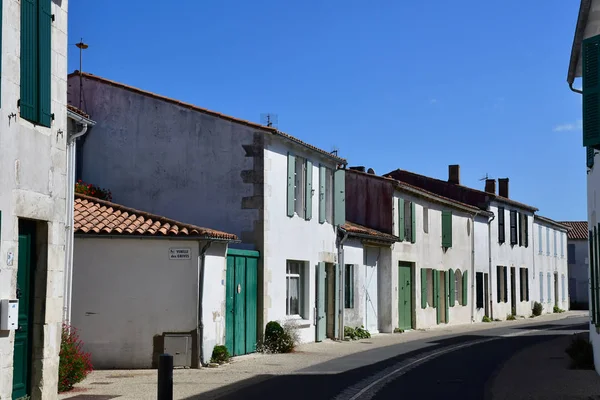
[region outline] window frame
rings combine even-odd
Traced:
[[[345,264],[344,271],[344,286],[345,284],[344,291],[344,309],[355,309],[355,303],[354,290],[355,264]]]
[[[517,219],[518,221],[517,211],[515,210],[510,210],[510,244],[513,246],[518,244],[518,224]]]
[[[297,216],[305,219],[306,213],[306,181],[307,167],[306,158],[299,156],[295,156],[294,183],[294,210]]]
[[[306,262],[294,260],[286,260],[286,269],[285,273],[286,285],[286,317],[305,319],[305,294],[306,266]],[[290,286],[290,282],[292,278],[298,278],[298,313],[291,313]],[[295,264],[298,266],[298,273],[291,273],[291,266]]]
[[[505,230],[506,227],[505,222],[505,208],[503,207],[498,207],[498,242],[501,244],[505,243],[506,239]]]
[[[334,219],[334,173],[332,169],[328,167],[325,167],[325,221],[333,225]]]

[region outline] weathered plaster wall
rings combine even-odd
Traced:
[[[74,253],[73,300],[72,321],[77,326],[86,351],[91,353],[95,368],[151,368],[162,348],[156,348],[156,337],[165,333],[191,333],[195,343],[198,313],[198,264],[199,246],[206,243],[190,240],[99,238],[76,237]],[[222,281],[225,277],[226,249],[224,245],[211,245],[206,255],[203,310],[204,330],[203,340],[204,362],[209,360],[214,344],[224,344],[225,287]],[[168,260],[169,247],[186,247],[191,249],[191,260]]]
[[[360,326],[365,324],[365,292],[364,288],[365,280],[365,268],[364,263],[365,259],[364,248],[360,240],[356,239],[349,239],[344,244],[344,263],[354,265],[354,282],[352,283],[354,288],[354,301],[353,308],[345,308],[344,315],[344,325],[354,327]]]
[[[286,320],[286,260],[305,261],[304,292],[303,304],[305,312],[301,320],[296,321],[300,332],[300,339],[304,342],[315,341],[314,309],[315,305],[315,266],[320,262],[337,263],[336,235],[334,226],[328,223],[319,223],[319,203],[318,198],[319,164],[323,163],[334,170],[335,164],[302,147],[294,145],[275,137],[265,138],[264,173],[264,243],[263,260],[264,272],[263,277],[264,291],[257,307],[263,310],[263,320],[258,322],[262,329],[269,320]],[[314,191],[312,201],[312,219],[307,220],[295,214],[292,218],[287,216],[287,160],[288,152],[312,161],[312,179]]]
[[[387,181],[383,179],[379,179],[373,176],[349,170],[346,175],[346,212],[347,220],[365,226],[369,227],[388,234],[392,234],[392,217],[391,213],[392,207],[391,201],[394,190],[391,181]]]
[[[570,301],[589,304],[589,242],[586,240],[569,240],[567,244],[574,244],[575,250],[575,262],[568,265],[569,287]]]
[[[67,0],[52,2],[51,9],[56,18],[52,25],[51,74],[51,111],[56,116],[50,128],[36,126],[20,118],[17,102],[20,97],[20,16],[21,1],[5,0],[0,5],[3,9],[0,27],[2,31],[1,51],[0,118],[0,147],[2,151],[0,158],[0,209],[2,213],[0,251],[0,299],[15,298],[18,260],[18,218],[36,219],[47,226],[47,246],[40,246],[42,260],[47,260],[47,273],[42,281],[46,286],[44,291],[43,320],[34,321],[34,331],[37,335],[32,374],[32,399],[49,398],[56,396],[58,373],[58,357],[62,316],[62,305],[66,208],[65,197],[66,162],[65,143],[67,127],[66,105],[67,43]],[[12,390],[14,332],[0,332],[0,398],[10,398]],[[7,265],[7,255],[11,251],[15,256],[12,265]]]

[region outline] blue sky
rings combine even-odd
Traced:
[[[578,1],[550,0],[487,2],[468,0],[453,2],[442,0],[426,1],[284,0],[234,1],[179,0],[169,3],[147,0],[106,0],[102,1],[71,1],[69,9],[69,72],[79,68],[79,53],[75,45],[81,37],[91,46],[85,51],[82,70],[244,119],[260,122],[262,113],[275,113],[279,129],[326,150],[335,149],[352,164],[374,168],[378,175],[400,168],[446,180],[448,164],[461,164],[461,183],[483,189],[482,177],[510,177],[510,198],[539,207],[542,215],[558,220],[586,220],[585,155],[581,135],[581,97],[570,91],[565,79],[578,8]]]

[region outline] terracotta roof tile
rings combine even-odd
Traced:
[[[67,109],[85,118],[89,118],[90,117],[88,114],[76,107],[71,105],[67,105]]]
[[[370,236],[376,239],[382,239],[382,240],[395,242],[400,239],[396,236],[378,231],[374,229],[368,228],[358,224],[347,221],[342,227],[344,229],[351,234],[357,234],[361,235]]]
[[[570,228],[567,234],[569,240],[588,240],[588,221],[562,221],[561,224],[566,226]]]
[[[74,213],[74,232],[78,234],[123,235],[194,237],[212,239],[237,240],[236,235],[183,223],[171,219],[137,210],[120,205],[81,194],[75,194]]]
[[[346,164],[346,160],[331,153],[309,144],[295,137],[280,131],[275,128],[256,123],[231,116],[207,109],[148,91],[144,90],[111,80],[88,73],[82,71],[81,76],[90,79],[133,92],[141,95],[150,97],[164,101],[186,108],[223,119],[240,124],[259,129],[284,138],[322,154],[343,164]],[[80,76],[79,70],[68,75],[69,78],[73,76]]]

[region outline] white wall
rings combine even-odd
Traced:
[[[568,244],[574,244],[575,263],[568,265],[570,302],[575,302],[589,304],[589,244],[588,240],[569,240]]]
[[[480,272],[489,274],[489,249],[490,245],[489,238],[489,225],[487,216],[477,216],[475,219],[475,252],[474,256],[475,260],[475,273]],[[471,282],[470,295],[474,301],[470,302],[472,310],[474,322],[481,322],[485,314],[486,301],[485,296],[485,288],[481,288],[484,290],[484,302],[483,307],[477,308],[476,299],[477,288],[476,285],[476,277],[474,273]],[[489,301],[487,305],[489,308]],[[483,283],[485,284],[485,279]]]
[[[352,283],[354,288],[354,303],[353,308],[345,308],[344,315],[344,325],[352,327],[360,326],[365,324],[365,295],[364,291],[365,277],[365,270],[364,263],[365,257],[363,245],[359,239],[349,239],[344,244],[344,264],[350,264],[354,266],[354,282]]]
[[[450,269],[464,271],[468,271],[468,282],[471,287],[474,276],[471,266],[471,257],[473,228],[470,215],[462,211],[418,198],[406,193],[395,191],[393,200],[394,234],[398,235],[398,198],[415,202],[416,224],[416,241],[413,245],[410,241],[398,242],[393,245],[391,280],[393,286],[391,299],[392,323],[395,328],[398,324],[398,263],[402,261],[414,263],[415,269],[413,285],[415,292],[414,303],[416,311],[416,328],[427,328],[437,325],[436,316],[436,309],[429,305],[425,309],[421,309],[421,268],[428,268],[445,271]],[[459,305],[457,300],[453,307],[449,307],[449,325],[471,323],[471,304],[473,300],[470,291],[467,306]],[[452,247],[445,252],[442,247],[442,210],[452,210]],[[424,233],[423,212],[423,206],[428,207],[428,233]]]
[[[3,9],[0,27],[2,31],[0,49],[1,54],[0,101],[0,145],[3,155],[0,159],[0,208],[2,212],[0,254],[0,299],[15,298],[18,260],[18,218],[33,219],[47,223],[48,235],[47,260],[45,310],[36,330],[40,334],[35,338],[43,344],[43,351],[34,346],[32,399],[49,398],[56,395],[58,374],[58,358],[62,317],[62,294],[64,282],[65,204],[66,155],[65,150],[67,126],[66,105],[67,45],[67,0],[51,2],[51,10],[56,19],[52,24],[51,75],[51,111],[55,117],[50,128],[37,126],[20,118],[20,112],[17,103],[20,97],[20,16],[21,0],[5,0],[0,5]],[[12,389],[14,332],[0,332],[0,398],[11,398]],[[7,265],[6,261],[9,251],[15,255],[12,265]]]
[[[587,178],[588,222],[590,227],[596,227],[599,221],[600,203],[598,198],[600,193],[600,171],[597,166],[600,159],[596,154],[594,158],[595,163],[593,168],[588,171]],[[595,326],[591,318],[590,319],[590,327],[589,331],[590,339],[593,345],[594,351],[594,360],[596,371],[600,374],[600,329]],[[588,276],[591,281],[590,271],[590,268],[588,268]],[[593,299],[590,295],[589,299]]]
[[[199,242],[191,240],[100,238],[76,237],[74,249],[73,302],[72,318],[73,324],[79,331],[85,350],[91,352],[94,368],[152,368],[153,354],[161,353],[162,349],[154,348],[154,338],[165,332],[196,333],[198,313],[198,266]],[[204,328],[203,345],[205,361],[209,360],[214,344],[224,344],[225,276],[225,245],[213,245],[209,249],[206,256],[203,312]],[[168,255],[170,247],[191,247],[191,260],[169,260]]]
[[[315,340],[314,310],[315,304],[315,266],[320,262],[337,263],[336,235],[334,226],[329,223],[319,223],[319,163],[327,163],[328,167],[335,169],[335,164],[318,156],[316,152],[308,151],[302,147],[292,146],[279,138],[272,137],[265,140],[264,171],[264,247],[263,256],[264,277],[263,281],[264,287],[263,299],[264,305],[264,324],[272,320],[286,320],[286,260],[293,260],[306,262],[304,281],[305,285],[303,304],[306,311],[304,316],[297,321],[299,328],[301,341],[310,342]],[[292,218],[287,216],[287,159],[288,151],[311,161],[313,165],[312,178],[314,192],[312,200],[312,220],[306,220],[295,214]]]

